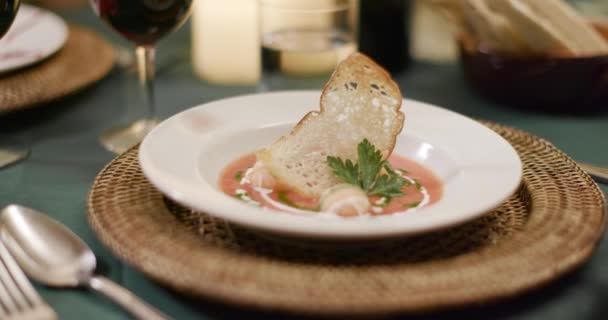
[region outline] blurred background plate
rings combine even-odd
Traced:
[[[12,26],[7,33],[0,41],[0,74],[15,70],[43,60],[55,53],[64,46],[68,36],[68,28],[65,22],[57,15],[49,11],[28,5],[22,5]]]
[[[95,33],[81,27],[70,26],[68,39],[63,49],[56,54],[35,66],[28,68],[0,77],[0,115],[33,107],[76,92],[98,81],[111,71],[114,64],[114,50],[111,45]]]

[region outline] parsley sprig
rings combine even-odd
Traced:
[[[346,183],[357,186],[364,190],[368,195],[372,195],[385,197],[389,200],[395,197],[403,195],[402,188],[409,182],[391,167],[388,161],[383,159],[380,150],[377,149],[365,138],[358,146],[357,150],[358,154],[358,163],[354,163],[349,159],[343,160],[339,157],[327,156],[327,162],[336,177],[340,180]],[[384,167],[386,173],[381,173]]]

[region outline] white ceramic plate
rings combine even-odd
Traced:
[[[35,63],[44,60],[59,50],[66,42],[68,35],[68,28],[65,22],[58,16],[52,12],[29,5],[22,4],[10,29],[0,41],[0,73],[12,71]]]
[[[423,164],[432,170],[444,183],[443,199],[433,205],[409,214],[358,219],[339,218],[333,219],[286,214],[251,206],[221,192],[218,187],[219,174],[226,164],[245,154],[262,148],[290,130],[303,115],[317,107],[320,95],[319,91],[294,91],[242,96],[213,102],[192,108],[176,115],[163,122],[145,137],[140,148],[139,160],[145,176],[167,196],[184,205],[243,226],[275,234],[322,240],[358,240],[416,234],[459,224],[477,217],[496,207],[513,194],[520,182],[522,174],[521,162],[515,150],[499,135],[475,121],[445,109],[412,100],[404,100],[402,110],[406,115],[405,129],[400,135],[394,152]]]

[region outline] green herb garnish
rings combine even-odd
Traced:
[[[254,200],[248,195],[246,191],[238,190],[237,190],[234,196],[236,198],[244,202],[257,206],[261,206],[262,205],[258,202]]]
[[[314,208],[312,208],[301,206],[294,202],[287,196],[287,192],[283,191],[279,191],[277,194],[277,197],[280,202],[284,203],[284,204],[297,209],[311,211],[319,211]]]
[[[402,187],[405,185],[405,180],[403,177],[396,175],[380,175],[377,179],[372,188],[367,192],[371,195],[383,196],[389,199],[399,196],[403,195]]]
[[[338,157],[327,156],[327,160],[328,164],[332,169],[337,178],[341,180],[346,183],[354,185],[359,186],[358,169],[358,165],[354,164],[349,158],[344,162]]]
[[[417,190],[421,192],[423,188],[422,184],[416,179],[412,179],[414,180],[414,184]]]
[[[360,185],[362,189],[369,192],[376,184],[376,180],[378,179],[378,175],[386,162],[382,160],[382,155],[380,151],[375,148],[366,138],[358,146],[358,165],[359,171],[358,173]]]
[[[416,201],[418,202],[413,202],[405,204],[404,205],[403,207],[406,208],[414,208],[418,207],[421,203],[421,201]]]
[[[237,171],[234,176],[235,180],[236,180],[240,182],[242,180],[243,176],[243,171]]]
[[[298,205],[288,198],[287,193],[284,191],[279,191],[278,194],[278,200],[287,205],[296,208],[298,208]]]
[[[345,161],[338,157],[328,156],[327,162],[336,177],[346,183],[360,187],[369,195],[381,196],[387,198],[387,202],[395,197],[403,195],[402,187],[406,185],[407,181],[391,167],[387,160],[383,160],[381,152],[374,147],[366,138],[358,146],[358,163],[353,163],[349,158]],[[383,167],[387,173],[381,173]]]
[[[380,207],[386,207],[388,204],[390,199],[386,198],[387,197],[383,197],[374,202],[374,205]]]

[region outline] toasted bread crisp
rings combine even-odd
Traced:
[[[258,158],[270,171],[279,184],[307,196],[318,197],[326,189],[339,183],[328,166],[326,160],[329,155],[357,161],[357,146],[363,139],[367,139],[387,157],[392,153],[397,136],[403,128],[404,116],[400,111],[402,97],[399,89],[388,73],[369,58],[359,53],[354,53],[338,65],[322,93],[320,101],[320,111],[313,111],[304,116],[288,135],[282,137],[258,154]]]
[[[608,41],[593,26],[589,21],[578,13],[573,7],[563,0],[430,0],[436,7],[445,12],[452,23],[456,24],[458,31],[472,35],[479,42],[494,49],[522,54],[534,53],[545,54],[566,54],[578,56],[608,55]]]
[[[492,5],[496,1],[474,0],[460,0],[461,11],[470,23],[474,32],[478,36],[480,41],[494,49],[510,52],[526,52],[527,48],[523,40],[515,30],[511,22],[503,16],[492,10]]]
[[[540,17],[537,12],[528,5],[529,1],[509,0],[495,0],[492,5],[501,11],[501,13],[509,19],[517,29],[529,46],[536,52],[545,52],[560,51],[566,53],[575,54],[577,51],[577,46],[564,35],[557,31],[552,25],[550,21]]]
[[[575,9],[561,0],[529,0],[525,2],[536,14],[541,19],[548,21],[553,28],[559,33],[565,36],[575,49],[574,53],[578,55],[599,55],[608,54],[608,42],[602,36],[584,17],[577,13]]]

